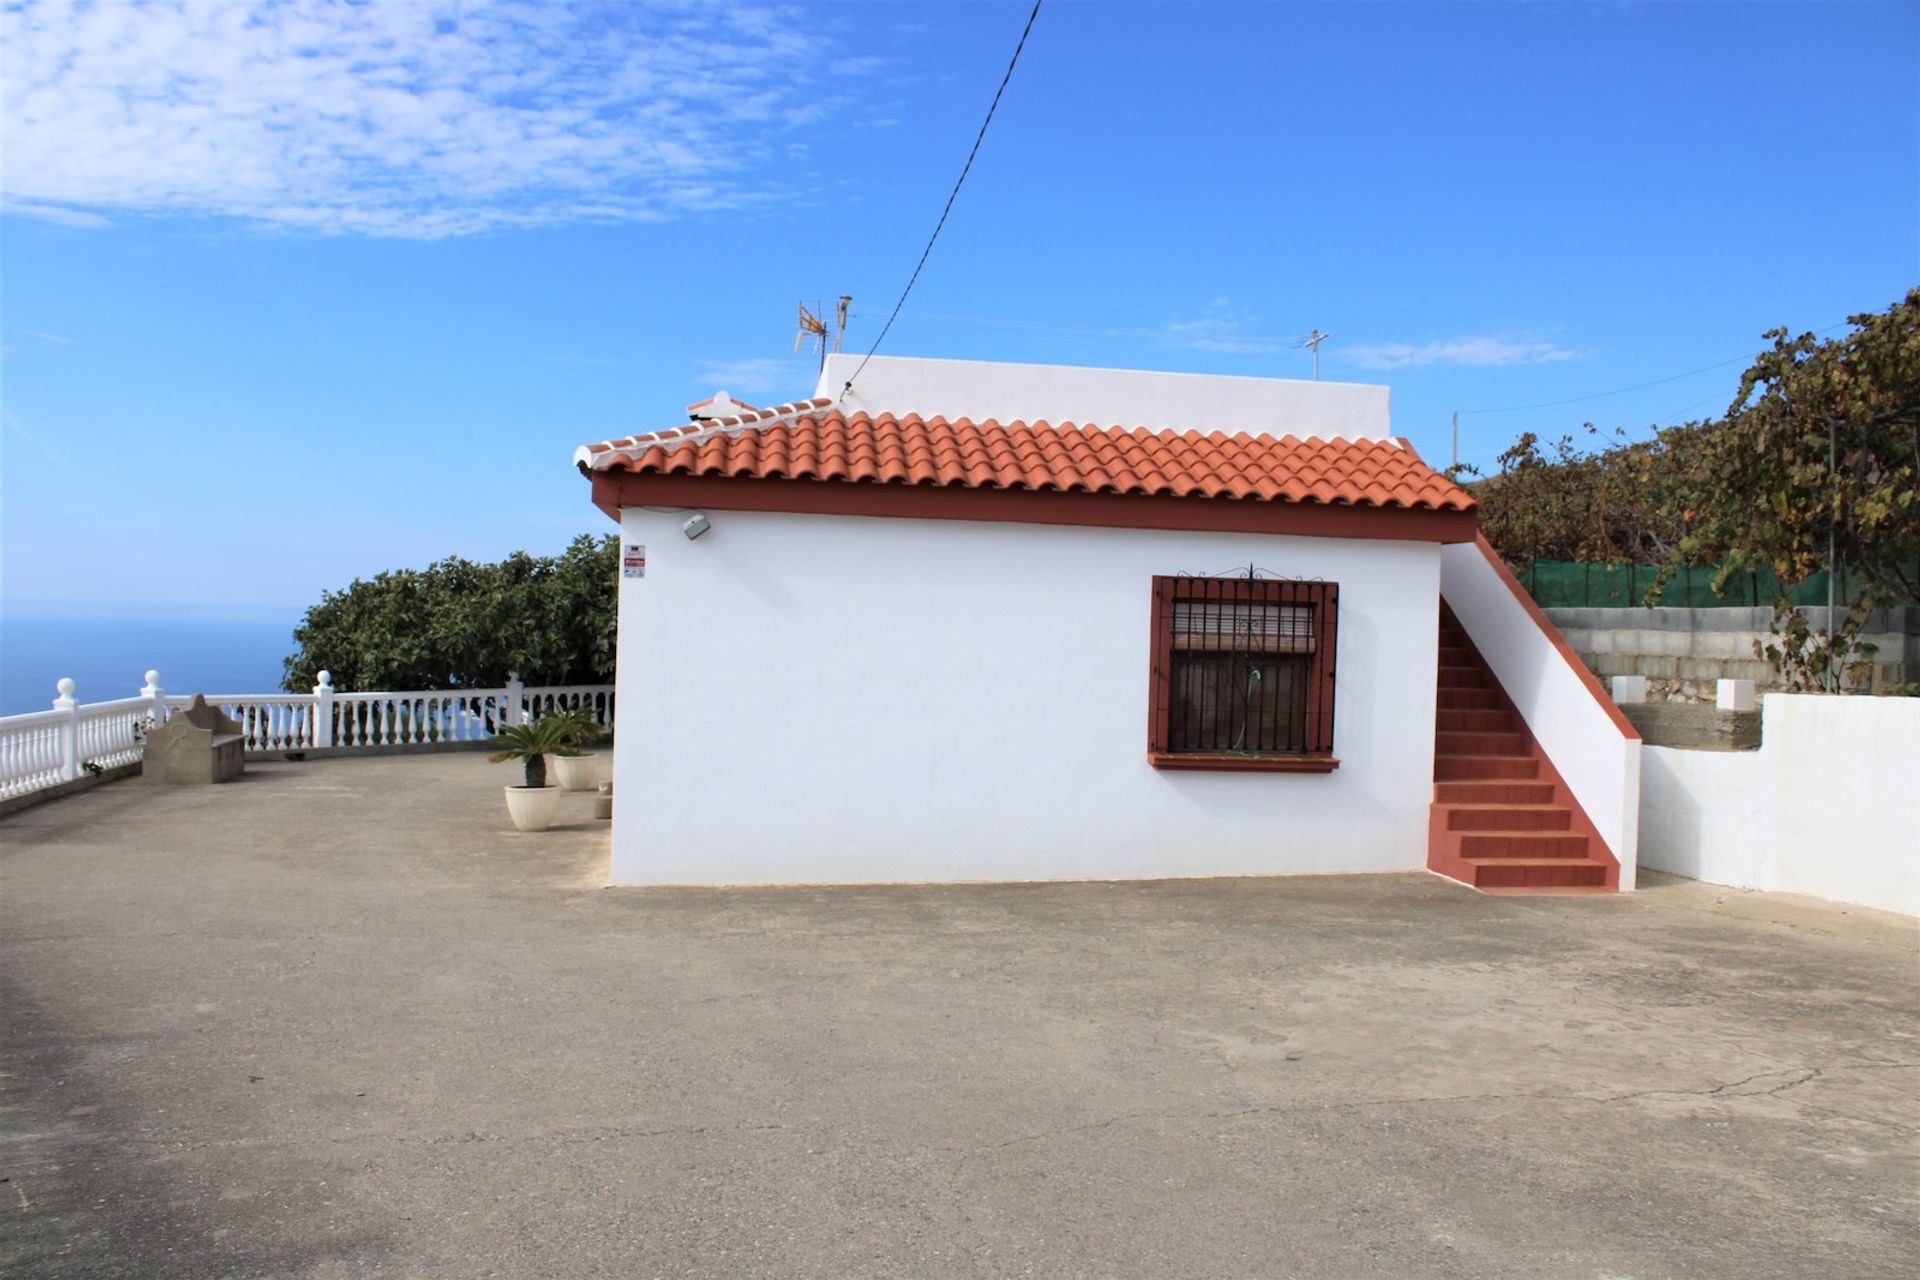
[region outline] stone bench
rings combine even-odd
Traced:
[[[225,781],[243,773],[245,737],[241,724],[206,702],[203,695],[195,695],[189,707],[177,710],[148,735],[142,759],[142,777],[149,782],[176,784],[207,784]]]

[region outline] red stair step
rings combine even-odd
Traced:
[[[1477,665],[1467,666],[1443,666],[1439,668],[1438,682],[1441,689],[1484,688],[1492,688],[1492,678],[1485,668]]]
[[[1525,780],[1537,778],[1539,774],[1539,761],[1531,757],[1508,756],[1468,755],[1470,756],[1435,757],[1435,781],[1454,781]]]
[[[1606,868],[1598,862],[1557,859],[1536,860],[1518,859],[1480,860],[1466,859],[1476,888],[1605,886]]]
[[[1520,729],[1517,716],[1512,712],[1502,709],[1440,708],[1437,717],[1437,729],[1441,732],[1516,732]]]
[[[1563,806],[1550,804],[1520,805],[1506,804],[1450,806],[1448,813],[1448,830],[1465,832],[1568,832],[1571,828],[1571,812]]]
[[[1474,887],[1484,894],[1500,896],[1560,896],[1580,894],[1605,894],[1614,892],[1602,882],[1594,884],[1568,885],[1533,885],[1513,886],[1479,885]]]
[[[1554,798],[1554,789],[1551,783],[1501,781],[1456,781],[1435,783],[1435,802],[1450,804],[1503,804],[1542,805],[1551,803]]]
[[[1443,709],[1467,709],[1506,710],[1500,694],[1491,688],[1476,687],[1464,688],[1441,688],[1438,692],[1438,708]]]
[[[1477,859],[1521,860],[1526,861],[1559,859],[1576,861],[1586,859],[1589,851],[1588,838],[1580,834],[1531,831],[1472,832],[1461,837],[1460,850],[1462,857],[1470,861]]]
[[[1436,734],[1436,750],[1444,755],[1524,755],[1528,753],[1532,743],[1530,737],[1523,733],[1501,733],[1483,732],[1461,733],[1443,731]]]

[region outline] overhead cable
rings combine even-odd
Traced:
[[[924,267],[969,173],[1039,12],[1042,0],[1035,1],[1019,40],[974,141],[966,161],[948,197],[942,212],[917,264],[883,328],[851,377],[847,379],[838,398],[843,397],[863,371],[885,338]]]

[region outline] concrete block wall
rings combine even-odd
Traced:
[[[1770,608],[1635,608],[1554,608],[1544,610],[1589,668],[1603,678],[1624,675],[1646,676],[1654,700],[1712,701],[1714,681],[1725,678],[1751,680],[1763,690],[1780,687],[1772,667],[1754,655],[1753,642],[1770,638]],[[1920,681],[1920,607],[1876,610],[1863,638],[1877,646],[1872,687],[1877,689],[1893,683]],[[1828,625],[1825,607],[1801,610],[1816,629]]]

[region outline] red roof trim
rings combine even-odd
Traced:
[[[1478,518],[1473,510],[1383,507],[1351,503],[1323,503],[1031,489],[969,489],[964,487],[726,476],[665,475],[616,470],[591,472],[593,503],[617,523],[621,507],[658,507],[984,521],[1099,527],[1226,532],[1456,543],[1474,540]]]

